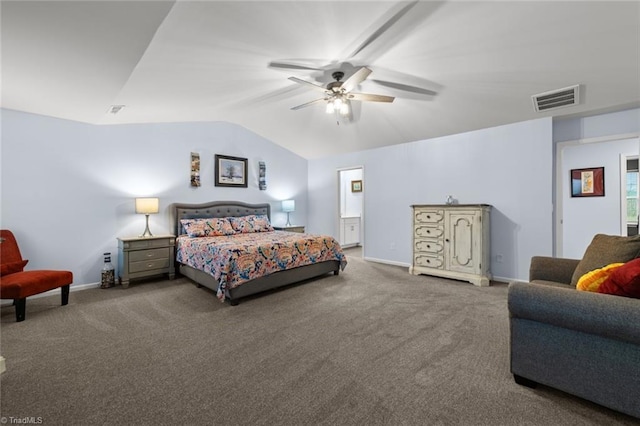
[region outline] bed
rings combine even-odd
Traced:
[[[240,299],[245,297],[331,273],[337,275],[346,265],[346,258],[338,243],[333,237],[293,233],[281,231],[257,232],[250,234],[209,236],[205,238],[189,237],[184,225],[191,219],[240,218],[255,217],[265,217],[271,219],[269,204],[251,204],[235,201],[218,201],[200,204],[173,203],[170,209],[172,225],[176,236],[176,264],[180,273],[200,285],[215,291],[221,301],[227,301],[232,305],[237,305]],[[296,262],[282,262],[277,265],[268,264],[266,275],[245,274],[234,281],[232,272],[238,262],[239,250],[249,249],[253,252],[259,249],[265,260],[264,249],[259,247],[253,248],[250,244],[265,244],[265,239],[269,249],[287,247],[299,254],[301,246],[323,244],[324,248],[330,247],[331,254],[323,250],[322,256],[296,256]],[[227,262],[234,256],[233,266],[226,266],[226,273],[211,266],[215,262]],[[229,245],[241,241],[240,248]],[[200,254],[199,246],[208,253]],[[213,261],[210,256],[216,256]],[[261,261],[260,266],[265,266]]]

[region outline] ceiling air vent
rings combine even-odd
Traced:
[[[122,110],[125,106],[126,105],[111,105],[109,108],[108,112],[112,114],[116,114]]]
[[[535,95],[532,96],[535,112],[543,112],[549,110],[570,106],[577,105],[579,102],[579,89],[580,85],[576,85],[560,89],[546,92]]]

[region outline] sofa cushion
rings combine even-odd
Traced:
[[[590,271],[601,268],[612,263],[625,263],[640,256],[640,236],[629,237],[597,234],[587,248],[582,259],[578,264],[572,276],[571,285],[575,287],[580,277]]]
[[[600,286],[612,273],[616,269],[625,264],[623,263],[613,263],[601,268],[588,272],[581,277],[578,281],[576,288],[577,290],[586,291],[597,292]]]
[[[603,293],[636,298],[640,298],[640,259],[634,259],[615,269],[609,275],[607,279],[602,282],[597,291]]]

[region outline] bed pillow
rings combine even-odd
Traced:
[[[24,268],[28,262],[28,260],[4,263],[0,265],[0,276],[2,276],[18,272],[23,272]]]
[[[225,218],[198,218],[196,219],[181,219],[180,221],[186,232],[189,237],[199,237],[220,236],[231,235],[235,233],[229,221]]]
[[[610,294],[628,297],[640,298],[640,259],[634,259],[615,269],[603,283],[599,286],[598,291],[600,293]]]
[[[265,215],[247,215],[249,216],[233,217],[228,218],[235,232],[238,233],[267,232],[275,230],[271,225],[267,216]]]
[[[578,281],[576,288],[578,290],[585,291],[598,292],[601,285],[613,272],[615,270],[623,265],[623,263],[613,263],[601,268],[597,269],[589,272],[583,275]]]
[[[579,279],[585,274],[590,271],[601,268],[612,263],[624,263],[634,259],[640,256],[640,236],[629,237],[597,234],[587,248],[583,257],[577,266],[572,276],[571,285],[575,288]]]

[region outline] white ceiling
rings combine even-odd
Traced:
[[[547,116],[581,115],[640,106],[640,1],[613,2],[609,1],[419,2],[390,27],[384,25],[408,3],[381,1],[168,1],[1,1],[2,107],[95,124],[159,122],[227,121],[236,123],[304,157],[312,158],[430,138]],[[354,67],[367,65],[374,71],[357,91],[397,96],[394,103],[354,102],[354,119],[340,124],[319,105],[293,111],[289,108],[323,96],[287,79],[291,75],[323,85],[331,81],[330,72],[347,59]],[[534,112],[531,95],[581,83],[581,104],[545,113]],[[273,68],[270,61],[295,60],[325,66],[326,72]],[[374,83],[375,79],[407,84],[438,92],[434,96],[410,94]],[[119,104],[127,105],[119,114],[108,113],[109,106]],[[365,48],[353,57],[352,53],[364,44]]]

